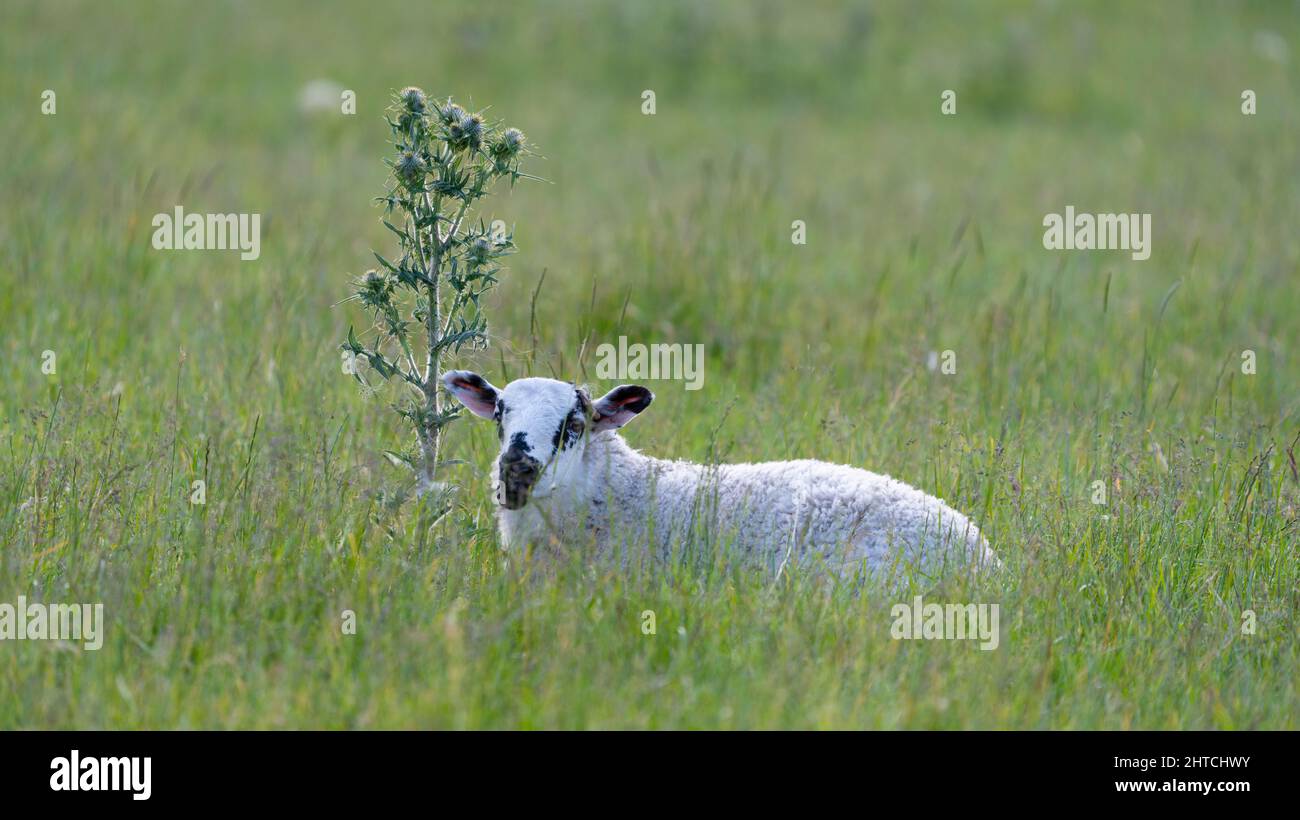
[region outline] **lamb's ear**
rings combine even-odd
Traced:
[[[594,402],[593,430],[599,431],[619,428],[646,409],[654,399],[653,393],[645,387],[637,385],[620,385]]]
[[[490,419],[494,417],[499,391],[478,374],[468,371],[457,370],[444,373],[441,379],[449,392],[474,414],[483,418]]]

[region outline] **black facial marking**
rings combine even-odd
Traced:
[[[564,448],[568,449],[575,445],[581,437],[585,429],[585,414],[581,403],[582,395],[578,392],[579,402],[562,421],[552,438],[552,457],[559,451],[562,438]]]
[[[503,441],[503,436],[502,417],[505,409],[505,405],[503,399],[499,399],[496,403],[494,416],[493,416],[499,441]]]
[[[558,451],[562,434],[567,424],[567,416],[560,424],[552,438],[552,458]]]
[[[585,420],[578,409],[576,409],[570,413],[566,423],[565,442],[566,449],[572,446],[581,438],[585,428]]]
[[[517,432],[512,437],[510,446],[525,453],[531,452],[531,446],[527,443],[525,433],[521,432]]]

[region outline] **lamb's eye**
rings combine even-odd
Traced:
[[[568,431],[571,438],[575,439],[581,436],[584,430],[584,422],[582,418],[574,416],[568,421]]]

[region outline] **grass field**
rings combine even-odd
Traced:
[[[0,352],[0,601],[103,602],[108,635],[97,652],[54,641],[0,641],[0,728],[1300,728],[1300,568],[1296,439],[1300,432],[1300,106],[1300,19],[1287,3],[561,3],[5,3],[0,15]],[[656,404],[624,434],[643,452],[702,461],[819,458],[891,473],[973,515],[1007,566],[993,578],[952,578],[896,596],[853,595],[793,570],[780,578],[717,561],[651,561],[625,570],[575,556],[537,580],[503,569],[485,473],[498,445],[491,424],[458,421],[447,434],[459,504],[431,534],[421,532],[414,503],[390,510],[381,499],[405,478],[380,453],[409,444],[403,422],[341,372],[338,345],[361,312],[338,302],[391,239],[379,222],[388,94],[409,83],[480,106],[524,129],[543,157],[528,168],[546,179],[494,197],[483,216],[513,223],[519,249],[489,305],[493,347],[459,363],[502,383],[528,373],[592,382],[596,344],[629,340],[706,345],[705,388],[655,381]],[[998,603],[1004,631],[996,652],[959,641],[892,641],[890,607],[912,598]],[[261,256],[153,250],[151,218],[180,204],[188,211],[262,213]],[[1044,250],[1042,218],[1069,205],[1085,211],[1152,213],[1152,256]],[[356,91],[357,115],[299,110],[300,89],[320,77]],[[955,375],[930,370],[931,351],[955,354]],[[944,89],[957,91],[957,115],[939,113]],[[189,504],[193,480],[206,480],[206,505]],[[1242,90],[1257,93],[1258,114],[1241,114]],[[42,90],[57,92],[57,113],[41,115]],[[656,114],[641,114],[642,90],[656,91]],[[806,221],[807,244],[791,243],[792,221]],[[656,612],[657,634],[642,634],[641,611]],[[341,632],[341,611],[356,612],[356,635]]]

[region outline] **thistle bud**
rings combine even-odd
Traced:
[[[526,138],[522,131],[513,127],[507,129],[493,146],[492,152],[495,157],[502,160],[512,159],[522,151],[526,143]]]
[[[483,134],[483,118],[479,115],[467,115],[462,116],[459,120],[448,127],[448,139],[453,148],[460,150],[466,148],[477,150],[481,147]]]
[[[427,99],[425,93],[418,87],[411,86],[403,89],[399,92],[399,98],[409,113],[417,115],[424,113],[426,109]]]
[[[405,151],[400,156],[393,167],[398,177],[409,185],[416,186],[422,182],[427,166],[422,157],[411,151]]]
[[[460,106],[448,100],[445,104],[438,106],[438,115],[444,124],[449,126],[459,122],[466,114],[465,110]]]
[[[481,265],[487,262],[495,249],[495,243],[483,236],[479,236],[471,242],[467,252],[468,259],[474,264]]]
[[[367,271],[362,277],[357,295],[365,306],[374,309],[382,309],[389,303],[393,287],[392,281],[383,273],[373,269]]]

